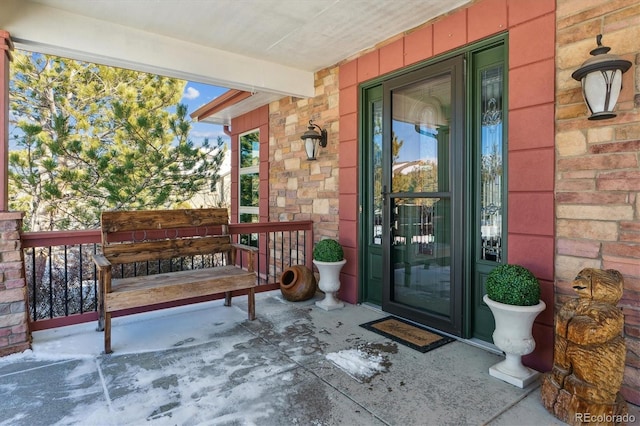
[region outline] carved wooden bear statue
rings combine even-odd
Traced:
[[[622,296],[623,288],[623,277],[618,271],[587,268],[581,271],[572,283],[579,297],[568,301],[556,315],[555,334],[554,363],[552,371],[543,376],[541,390],[543,403],[549,411],[562,421],[574,425],[593,423],[614,425],[622,423],[627,416],[627,406],[619,391],[623,380],[626,350],[623,334],[624,318],[621,310],[616,306]]]

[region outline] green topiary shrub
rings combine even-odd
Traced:
[[[313,250],[313,259],[318,261],[325,262],[338,262],[344,259],[344,255],[342,246],[336,240],[330,239],[325,239],[318,242],[315,246]]]
[[[540,287],[537,278],[527,269],[518,265],[504,264],[497,267],[490,272],[486,281],[486,288],[488,297],[493,301],[506,304],[520,306],[530,306],[538,304],[540,299]]]

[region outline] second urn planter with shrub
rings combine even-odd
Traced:
[[[319,275],[318,287],[325,295],[324,299],[316,302],[316,306],[327,311],[341,308],[345,305],[337,299],[336,294],[340,288],[340,272],[343,266],[346,262],[342,246],[336,240],[330,239],[325,239],[318,242],[315,246],[313,252],[313,262],[318,269]]]
[[[540,373],[522,365],[521,357],[530,353],[535,349],[535,341],[532,335],[532,329],[535,318],[547,307],[540,297],[540,286],[536,277],[527,269],[519,265],[503,264],[492,270],[487,277],[486,286],[487,294],[482,298],[492,311],[496,324],[493,336],[494,344],[505,353],[505,360],[498,363],[491,367],[489,371],[490,375],[514,385],[523,388],[538,378]]]

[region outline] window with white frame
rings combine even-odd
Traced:
[[[259,223],[259,163],[260,131],[257,129],[239,135],[239,203],[238,210],[240,223]],[[250,245],[257,246],[258,234],[246,234],[240,236],[241,243]]]

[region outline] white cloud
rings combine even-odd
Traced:
[[[196,89],[192,87],[187,87],[184,94],[183,95],[184,98],[191,100],[198,98],[200,94],[200,92]]]

